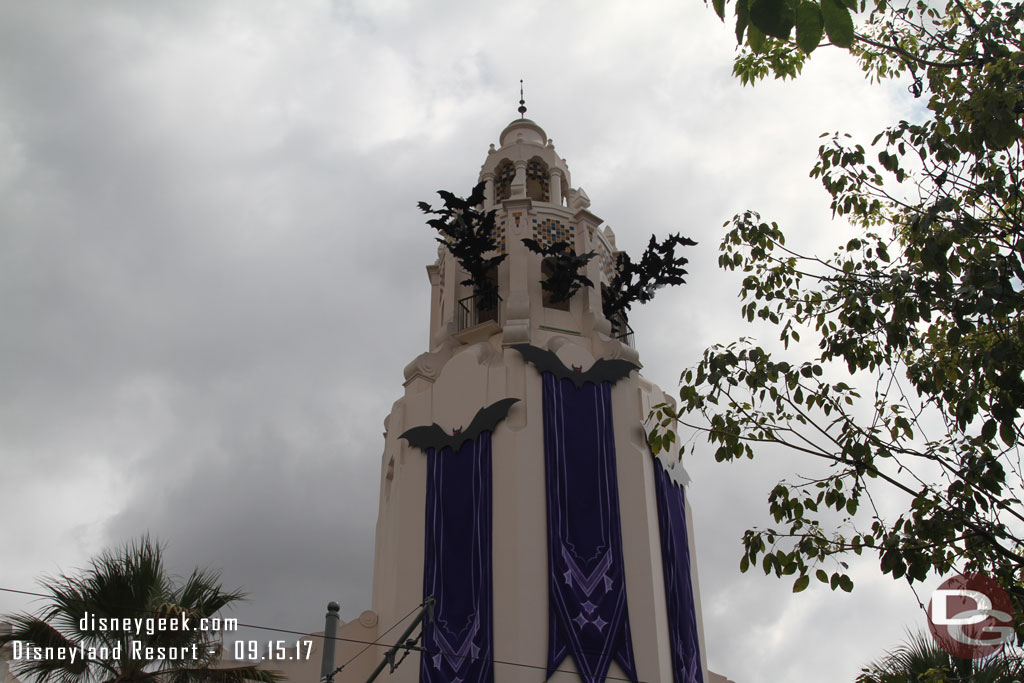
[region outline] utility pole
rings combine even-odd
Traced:
[[[415,619],[399,638],[396,644],[389,649],[380,663],[370,675],[366,683],[372,683],[388,664],[390,667],[390,673],[394,671],[401,662],[408,656],[409,650],[422,635],[422,631],[416,639],[409,639],[413,632],[426,617],[433,624],[435,601],[434,596],[428,596],[424,601]],[[398,652],[404,649],[405,653],[401,659],[396,662],[395,657]]]
[[[334,673],[335,650],[337,631],[340,617],[339,616],[340,606],[337,602],[331,601],[327,607],[327,613],[325,616],[325,625],[323,641],[322,662],[320,680],[330,683]]]

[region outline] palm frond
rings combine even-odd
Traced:
[[[196,569],[185,581],[181,587],[172,593],[172,597],[175,602],[197,617],[208,617],[218,612],[232,603],[246,599],[247,594],[242,591],[224,591],[220,585],[220,573],[207,569]]]
[[[62,682],[68,682],[80,679],[88,674],[89,662],[77,657],[72,663],[70,656],[53,656],[54,653],[66,653],[78,649],[81,642],[70,639],[48,623],[32,615],[20,614],[4,617],[13,625],[10,633],[0,637],[0,644],[19,642],[24,649],[25,654],[12,662],[12,668],[18,676],[41,678]]]
[[[55,655],[57,648],[75,648],[80,653],[92,652],[95,658],[45,656],[37,659],[22,659],[13,663],[16,674],[47,683],[160,683],[183,676],[182,681],[235,683],[245,680],[267,683],[277,680],[272,673],[251,666],[217,670],[219,634],[200,630],[198,621],[245,597],[243,592],[223,590],[218,571],[197,568],[183,582],[170,577],[163,559],[163,547],[147,535],[117,549],[103,552],[90,562],[90,566],[74,575],[47,577],[40,582],[48,595],[46,604],[35,614],[20,614],[3,617],[13,623],[12,632],[0,637],[0,644],[19,641]],[[135,657],[130,649],[133,643],[146,648],[193,648],[194,656],[161,659],[169,650],[152,650],[151,656]],[[160,628],[156,621],[162,617],[190,618],[189,628]],[[120,628],[122,620],[131,620],[128,629]]]
[[[963,659],[952,657],[938,646],[930,634],[924,633],[909,634],[906,642],[890,651],[864,669],[857,679],[857,683],[899,683],[923,681],[940,681],[947,683],[1014,683],[1024,671],[1024,658],[1020,652],[1014,649],[1005,648],[1002,652],[984,659]]]

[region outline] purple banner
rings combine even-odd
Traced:
[[[492,566],[491,544],[492,508],[491,431],[484,431],[474,440],[464,442],[457,452],[446,446],[438,452],[428,447],[424,573],[424,597],[433,595],[436,600],[434,624],[424,622],[420,674],[421,683],[493,683]]]
[[[547,489],[549,590],[549,634],[548,677],[570,653],[585,683],[602,683],[614,658],[632,682],[637,680],[628,619],[611,406],[611,384],[586,382],[579,390],[569,378],[557,379],[551,372],[543,372],[545,462]]]
[[[654,457],[654,467],[666,601],[674,683],[703,683],[691,574],[690,557],[686,524],[684,487],[674,482],[658,457]]]

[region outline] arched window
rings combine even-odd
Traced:
[[[566,299],[557,302],[552,300],[552,292],[546,289],[542,289],[542,300],[544,308],[549,308],[557,310],[569,311],[570,301]],[[555,261],[555,257],[546,257],[542,262],[542,282],[546,282],[556,273]]]
[[[498,268],[495,264],[487,270],[486,277],[486,294],[477,298],[477,303],[478,323],[489,320],[498,321],[498,307],[500,299],[499,293],[499,277]]]
[[[528,197],[536,201],[550,202],[549,174],[547,165],[539,159],[535,158],[528,163],[526,177],[526,192]]]
[[[511,186],[515,176],[515,166],[509,161],[505,159],[498,167],[495,173],[495,195],[496,201],[502,201],[510,198],[511,194]]]

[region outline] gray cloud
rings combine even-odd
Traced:
[[[489,144],[515,112],[519,78],[525,78],[529,115],[544,126],[624,248],[638,251],[651,233],[682,232],[695,238],[689,286],[664,292],[633,321],[647,376],[671,391],[679,374],[708,344],[751,333],[739,321],[735,278],[715,269],[721,222],[747,207],[760,208],[806,244],[827,246],[843,228],[830,224],[825,195],[806,178],[821,131],[838,127],[868,134],[908,106],[898,90],[866,86],[847,61],[818,53],[799,82],[744,88],[730,78],[731,32],[698,3],[460,5],[395,1],[387,3],[4,3],[0,6],[0,441],[5,512],[18,511],[18,523],[0,529],[5,586],[30,589],[38,575],[82,566],[93,553],[149,530],[167,543],[174,566],[216,565],[228,586],[244,585],[253,596],[237,613],[243,621],[306,630],[319,629],[325,601],[338,599],[348,620],[369,606],[382,420],[401,393],[402,368],[427,345],[428,289],[424,268],[437,249],[414,204],[441,188],[468,192]],[[768,489],[795,462],[784,457],[720,466],[706,456],[689,461],[710,662],[737,681],[850,679],[919,616],[904,590],[865,576],[852,598],[814,589],[793,597],[789,583],[737,571],[742,530],[764,520]],[[0,613],[32,605],[0,592]]]

